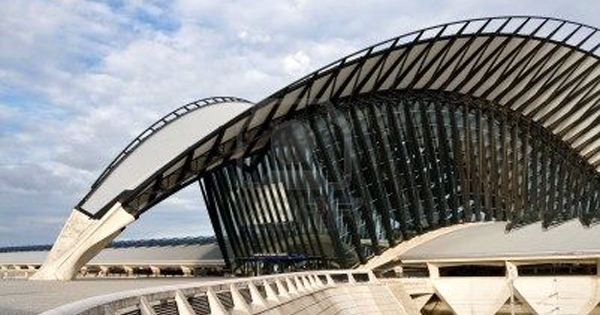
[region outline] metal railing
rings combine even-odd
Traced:
[[[213,315],[252,314],[272,308],[302,296],[332,287],[343,285],[372,284],[379,281],[370,270],[336,270],[334,271],[322,271],[304,272],[217,281],[165,286],[120,292],[86,299],[59,307],[41,314],[42,315],[109,315],[118,314],[122,315],[139,314],[152,315],[161,314],[198,315],[209,314]]]

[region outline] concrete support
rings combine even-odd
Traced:
[[[288,293],[293,296],[297,295],[300,292],[298,292],[296,287],[292,281],[289,277],[286,277],[285,279],[288,289]]]
[[[315,275],[315,280],[318,286],[320,287],[324,287],[325,285],[322,281],[320,277],[317,275]]]
[[[356,279],[354,277],[352,273],[347,273],[348,281],[351,284],[356,284]]]
[[[128,277],[134,277],[135,275],[135,269],[133,267],[129,266],[123,266],[123,268],[125,271]]]
[[[327,286],[331,286],[335,285],[335,283],[331,276],[328,274],[326,274]]]
[[[312,292],[314,289],[311,284],[307,277],[308,276],[301,276],[300,278],[304,287],[305,288],[307,292]]]
[[[210,310],[210,315],[229,315],[225,308],[220,301],[212,289],[209,288],[206,293]]]
[[[369,282],[374,283],[378,282],[379,281],[373,272],[374,271],[369,270],[368,272],[368,276]]]
[[[287,300],[291,297],[290,296],[285,288],[285,287],[279,278],[274,280],[277,287],[279,294],[279,299],[282,300]]]
[[[109,272],[109,267],[107,266],[101,266],[99,267],[100,269],[99,276],[103,276],[104,277],[108,276]]]
[[[187,266],[180,266],[181,269],[184,276],[189,277],[193,276],[193,269],[191,267]]]
[[[41,268],[29,279],[36,280],[70,280],[76,277],[80,269],[84,265],[107,245],[129,224],[135,220],[134,216],[129,213],[117,202],[102,218],[98,219],[92,218],[77,210],[73,210],[67,222],[63,228]]]
[[[420,312],[423,307],[429,301],[433,295],[434,294],[423,294],[412,298],[415,305],[418,311]]]
[[[494,315],[510,297],[511,292],[508,280],[504,277],[443,277],[432,282],[439,297],[447,303],[457,315]]]
[[[157,266],[150,266],[151,271],[153,276],[155,277],[159,277],[161,274],[161,268]]]
[[[267,306],[267,302],[265,300],[260,294],[260,293],[254,283],[250,282],[249,282],[248,286],[250,293],[250,294],[252,301],[251,303],[253,311],[259,311],[263,309]]]
[[[105,305],[103,308],[104,313],[102,314],[107,315],[118,315],[118,314],[114,306],[112,305]]]
[[[196,315],[196,314],[192,307],[185,296],[184,295],[180,290],[177,290],[175,294],[175,300],[177,305],[178,313],[180,315]]]
[[[279,303],[279,299],[278,299],[277,295],[268,282],[269,281],[264,280],[263,283],[264,289],[265,287],[266,297],[266,301],[269,303],[274,304]]]
[[[237,288],[234,284],[230,284],[230,290],[234,307],[233,308],[233,313],[242,315],[243,314],[251,314],[251,309],[242,296],[239,292]]]
[[[432,279],[438,279],[440,276],[439,271],[439,267],[436,265],[429,263],[427,263],[427,268],[429,273],[429,277]]]
[[[306,293],[306,289],[304,287],[302,283],[297,276],[294,276],[293,279],[294,279],[294,283],[298,293],[301,294],[302,294]]]
[[[141,311],[141,315],[157,315],[156,313],[148,301],[145,296],[141,296],[139,301],[140,311]]]
[[[600,291],[598,280],[594,277],[559,276],[520,277],[514,281],[516,290],[526,303],[538,314],[558,314],[562,315],[573,314],[588,314],[598,303]]]

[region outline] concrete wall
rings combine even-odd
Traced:
[[[290,314],[303,315],[322,315],[345,314],[349,315],[356,314],[395,314],[408,315],[405,309],[396,299],[392,293],[385,284],[371,284],[367,285],[353,285],[327,288],[298,298],[255,314],[276,315]]]

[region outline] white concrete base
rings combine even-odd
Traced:
[[[73,210],[70,216],[58,237],[40,270],[29,279],[31,280],[71,280],[76,276],[81,268],[116,237],[129,224],[135,220],[134,216],[124,210],[120,203],[117,202],[102,218],[96,220],[91,218],[79,211]]]
[[[365,264],[358,266],[357,269],[362,270],[376,269],[384,265],[399,259],[399,256],[416,247],[426,243],[436,238],[459,230],[476,226],[490,224],[490,222],[476,222],[474,223],[469,223],[457,224],[437,229],[415,237],[407,241],[405,241],[385,251],[380,255],[372,258]]]

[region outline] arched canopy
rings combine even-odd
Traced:
[[[119,197],[124,192],[134,189],[149,176],[199,139],[204,137],[243,111],[251,107],[251,103],[243,99],[231,97],[213,97],[200,100],[183,106],[166,115],[150,126],[132,141],[108,166],[92,186],[91,190],[78,205],[79,210],[98,215],[111,206],[115,198]],[[184,165],[175,165],[179,167]]]
[[[468,20],[431,27],[394,38],[354,53],[308,75],[261,101],[196,143],[152,175],[128,195],[123,203],[135,212],[142,212],[179,189],[203,172],[232,159],[249,154],[267,144],[268,130],[294,112],[344,97],[387,90],[433,90],[458,93],[484,99],[506,107],[541,125],[564,141],[594,169],[600,168],[600,106],[600,78],[598,50],[600,42],[598,29],[581,24],[553,18],[514,16]],[[194,167],[185,170],[182,166],[190,158]]]

